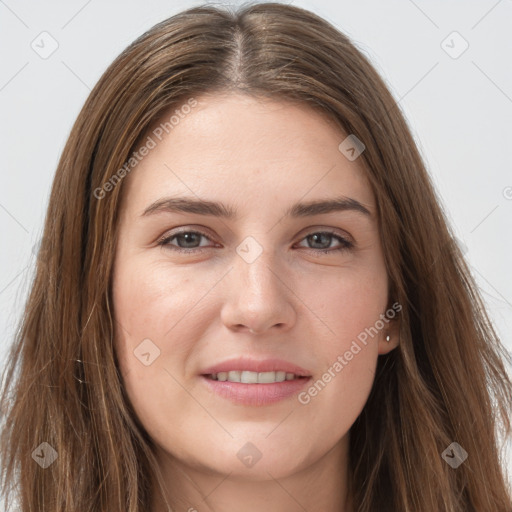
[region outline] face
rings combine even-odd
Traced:
[[[140,420],[162,454],[185,467],[261,479],[273,475],[276,479],[300,471],[347,445],[349,429],[363,409],[373,383],[378,356],[396,347],[397,337],[393,321],[382,320],[388,307],[388,280],[380,244],[375,199],[359,159],[351,161],[337,148],[347,136],[323,117],[305,107],[236,95],[197,96],[194,108],[182,109],[170,129],[153,129],[145,141],[150,149],[124,181],[113,287],[117,354],[127,394]],[[319,201],[339,201],[337,210],[310,206]],[[205,207],[191,205],[191,201],[209,202]],[[210,373],[220,373],[214,381]]]

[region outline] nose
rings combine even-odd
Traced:
[[[281,333],[293,327],[296,319],[296,308],[294,303],[297,299],[293,292],[293,286],[282,272],[277,269],[274,261],[267,252],[263,251],[255,261],[248,262],[236,255],[234,259],[233,268],[224,279],[225,293],[225,300],[221,315],[223,323],[231,330],[240,331],[246,330],[253,334],[261,334],[271,330],[278,329]]]

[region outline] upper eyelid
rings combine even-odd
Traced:
[[[318,228],[312,228],[302,235],[299,241],[301,241],[308,236],[312,234],[323,233],[327,233],[337,237],[339,237],[349,243],[354,244],[354,238],[347,234],[342,234],[337,231],[336,228],[330,228],[320,227]],[[215,242],[212,236],[206,233],[198,228],[186,228],[186,227],[177,231],[170,232],[166,232],[165,234],[158,238],[158,242],[168,241],[172,239],[181,234],[188,233],[196,233],[204,237],[213,242]]]
[[[198,234],[206,238],[210,241],[215,243],[211,236],[199,230],[195,229],[183,229],[185,230],[168,233],[167,233],[161,236],[158,240],[158,242],[162,242],[167,241],[167,242],[182,234],[189,233],[193,233]]]

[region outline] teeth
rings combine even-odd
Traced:
[[[241,377],[240,372],[231,371],[227,373],[227,380],[231,381],[232,382],[241,382]]]
[[[298,378],[295,374],[282,371],[261,372],[243,371],[231,371],[227,372],[220,372],[216,374],[211,375],[212,380],[235,382],[245,383],[250,384],[261,383],[265,384],[269,383],[282,382],[286,380],[292,380]]]

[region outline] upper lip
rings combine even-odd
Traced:
[[[221,372],[238,371],[266,372],[277,371],[284,371],[288,373],[293,373],[298,376],[302,376],[306,377],[311,376],[309,371],[295,364],[279,359],[272,358],[261,360],[252,359],[245,357],[240,357],[224,361],[201,371],[201,375],[207,375],[216,374]]]

